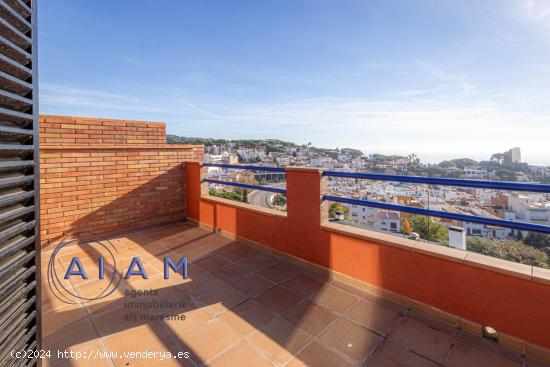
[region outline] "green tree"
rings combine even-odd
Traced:
[[[501,166],[498,162],[499,161],[481,161],[479,164],[480,167],[484,169],[492,171],[494,170],[498,170]]]
[[[461,169],[463,169],[467,166],[473,166],[477,165],[477,161],[474,160],[469,158],[461,158],[457,159],[454,159],[450,161],[457,167]]]
[[[345,220],[349,220],[349,208],[340,203],[332,203],[330,207],[329,208],[329,217],[332,218],[336,218],[337,213],[339,213],[344,215]]]
[[[516,176],[514,172],[507,169],[500,169],[495,172],[495,173],[499,178],[500,180],[505,181],[515,181],[517,180]]]
[[[504,159],[504,154],[502,153],[496,153],[491,156],[491,161],[495,161],[496,162],[500,165],[501,165]]]
[[[244,202],[246,202],[241,194],[237,192],[232,191],[228,191],[228,192],[224,191],[210,190],[208,195],[235,201]]]
[[[276,194],[274,197],[273,204],[279,206],[286,206],[287,200],[285,195],[280,194]]]
[[[531,246],[538,249],[542,249],[550,247],[550,236],[540,233],[535,233],[531,232],[524,238],[523,242],[527,245]]]
[[[433,177],[440,177],[445,175],[445,170],[438,166],[434,165],[430,165],[430,166],[426,168],[426,173],[427,171],[428,176]]]
[[[468,239],[467,244],[467,249],[481,254],[524,264],[546,268],[550,268],[550,261],[548,255],[542,251],[533,247],[526,245],[519,241],[486,239],[481,237],[473,237]]]
[[[428,217],[420,215],[415,215],[411,217],[410,222],[412,226],[412,231],[418,233],[421,238],[432,242],[443,243],[448,243],[448,232],[446,227],[436,222],[430,221]]]

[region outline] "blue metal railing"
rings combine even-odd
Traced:
[[[253,190],[258,190],[272,192],[281,194],[286,195],[286,190],[281,188],[265,186],[247,184],[235,182],[219,180],[211,179],[203,179],[203,182],[236,187],[245,188]],[[219,164],[206,163],[202,166],[211,167],[216,167],[234,169],[240,169],[256,171],[276,172],[281,173],[285,173],[285,169],[281,167],[269,167],[250,165]]]
[[[550,185],[531,183],[500,182],[488,181],[436,178],[413,176],[406,176],[360,173],[332,171],[324,171],[323,176],[335,177],[376,180],[398,182],[404,182],[437,185],[465,187],[494,189],[546,193],[550,193]],[[379,202],[367,200],[354,199],[329,195],[324,195],[322,199],[330,201],[396,211],[462,221],[503,227],[513,229],[545,233],[550,234],[550,226],[505,220],[433,210]]]
[[[281,167],[258,166],[254,165],[244,165],[226,164],[222,164],[204,163],[203,166],[210,167],[216,167],[233,169],[237,169],[254,170],[259,171],[274,172],[285,173],[285,168]]]
[[[546,184],[530,183],[504,182],[439,178],[362,173],[334,171],[325,171],[321,174],[330,177],[334,177],[412,183],[435,185],[491,189],[527,192],[550,193],[550,185]],[[386,203],[373,201],[348,198],[324,194],[323,199],[329,201],[396,211],[467,222],[503,227],[513,229],[545,233],[550,234],[550,226],[469,215]],[[204,182],[270,192],[286,194],[286,190],[280,188],[246,184],[242,183],[210,179],[203,179]],[[285,173],[285,167],[271,167],[251,165],[217,164],[208,163],[203,166],[246,170]]]
[[[378,174],[360,173],[333,171],[324,171],[323,175],[333,177],[377,180],[426,184],[465,187],[493,189],[523,191],[545,193],[550,193],[550,185],[533,183],[502,182],[492,181],[470,180],[425,177],[417,176],[408,176],[392,175]]]
[[[343,203],[377,208],[381,209],[397,211],[442,218],[450,219],[467,222],[477,223],[487,225],[491,225],[522,230],[546,233],[550,234],[550,226],[539,225],[535,224],[497,219],[461,214],[434,210],[378,202],[365,200],[353,199],[335,196],[324,195],[323,199],[330,201]]]

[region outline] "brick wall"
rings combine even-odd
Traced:
[[[165,124],[160,123],[58,116],[40,116],[40,163],[41,185],[40,192],[41,238],[43,246],[65,237],[74,238],[97,235],[150,224],[182,220],[186,218],[185,175],[183,161],[203,161],[203,146],[166,144]]]
[[[139,145],[162,144],[166,144],[166,127],[164,123],[119,120],[109,119],[86,118],[62,116],[41,116],[40,125],[40,140],[41,144],[48,145],[52,144],[56,145],[81,144],[79,145],[104,144],[126,144]]]

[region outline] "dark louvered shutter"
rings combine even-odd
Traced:
[[[31,366],[37,363],[35,359],[12,359],[11,350],[34,349],[38,347],[39,318],[38,302],[39,298],[38,219],[38,103],[36,49],[36,0],[0,0],[0,366]]]

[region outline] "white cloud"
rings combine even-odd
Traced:
[[[520,5],[520,11],[523,16],[527,21],[540,29],[550,41],[550,1],[546,0],[521,0]]]
[[[404,154],[414,152],[424,158],[437,160],[450,157],[467,156],[479,159],[488,159],[491,154],[518,145],[524,148],[524,156],[536,163],[550,164],[550,155],[546,154],[550,120],[530,112],[505,109],[492,102],[477,102],[443,103],[439,100],[430,100],[420,103],[413,101],[376,101],[372,100],[326,98],[322,99],[307,99],[281,104],[217,106],[217,118],[204,120],[202,126],[208,126],[211,136],[236,138],[241,137],[275,137],[303,143],[309,141],[322,146],[333,147],[337,145],[355,147],[371,152],[390,152]],[[172,125],[171,130],[177,133],[186,134],[187,125],[178,126]]]
[[[491,95],[478,92],[471,94],[468,80],[465,76],[433,67],[426,67],[429,76],[434,79],[434,91],[418,97],[414,92],[409,95],[397,93],[384,99],[353,98],[305,98],[284,102],[239,102],[235,100],[166,90],[161,93],[151,92],[151,98],[146,100],[127,95],[46,83],[41,83],[41,112],[65,114],[83,114],[109,117],[163,120],[167,122],[169,132],[187,136],[242,138],[279,138],[302,143],[310,141],[317,145],[329,147],[346,146],[358,148],[370,153],[374,152],[404,154],[415,152],[422,158],[436,161],[452,157],[467,156],[479,159],[488,159],[491,154],[516,146],[523,147],[524,155],[531,163],[550,164],[547,138],[550,134],[550,112],[540,103],[549,95],[539,93]]]

